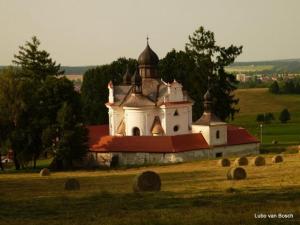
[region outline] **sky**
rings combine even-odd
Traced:
[[[109,63],[120,57],[126,57],[137,58],[145,47],[147,34],[151,48],[162,58],[172,49],[183,50],[188,38],[199,26],[203,26],[207,29],[214,32],[217,44],[225,46],[232,44],[237,45],[243,45],[243,52],[236,61],[251,61],[300,58],[300,0],[294,0],[145,0],[27,0],[0,0],[0,65],[10,65],[14,55],[18,50],[18,46],[22,45],[35,34],[41,41],[41,49],[47,50],[51,55],[53,59],[65,66],[98,65]]]

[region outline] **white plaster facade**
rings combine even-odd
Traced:
[[[125,127],[125,131],[124,136],[130,136],[134,135],[133,129],[138,127],[141,136],[151,136],[153,135],[151,131],[154,122],[154,118],[158,116],[161,122],[161,125],[164,131],[163,135],[178,135],[191,133],[192,119],[192,102],[187,100],[188,97],[183,94],[182,85],[175,80],[171,84],[161,81],[157,81],[160,89],[159,98],[161,100],[153,103],[144,101],[142,98],[146,98],[148,96],[138,97],[140,98],[133,103],[135,104],[126,105],[127,101],[130,101],[131,95],[138,95],[130,92],[127,95],[121,96],[121,100],[122,104],[115,104],[115,96],[117,88],[110,82],[108,86],[109,92],[109,102],[106,104],[109,110],[109,133],[114,136],[118,135],[118,128],[122,121],[124,121]],[[154,91],[156,91],[158,87],[153,87]]]

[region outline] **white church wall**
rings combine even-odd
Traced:
[[[135,127],[139,128],[141,137],[142,135],[151,136],[151,129],[154,119],[154,118],[157,113],[158,112],[154,109],[125,109],[125,117],[126,131],[126,135],[128,136],[132,136],[133,134],[133,130]]]
[[[210,131],[209,126],[201,125],[192,125],[192,133],[202,133],[203,136],[207,143],[210,145]]]
[[[223,157],[241,156],[245,156],[250,155],[259,154],[259,143],[249,143],[251,144],[236,145],[226,146],[214,147],[213,149],[213,153],[214,157],[215,157],[217,153],[223,153]]]
[[[189,129],[189,110],[188,106],[184,105],[185,106],[179,106],[175,107],[162,108],[162,115],[163,113],[162,120],[162,125],[166,135],[178,135],[191,133]],[[177,113],[174,112],[178,111],[177,112]]]
[[[110,107],[109,110],[109,131],[110,135],[116,135],[117,129],[120,123],[124,116],[123,111],[121,108],[114,108]]]
[[[183,95],[182,88],[180,84],[172,86],[168,86],[168,101],[171,102],[178,102],[183,101]]]
[[[227,126],[225,125],[218,125],[214,126],[210,126],[210,141],[209,145],[222,145],[227,144]]]

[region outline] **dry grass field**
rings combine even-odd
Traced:
[[[11,225],[39,224],[52,225],[78,225],[101,224],[105,225],[166,224],[196,224],[214,225],[225,224],[300,224],[300,154],[283,155],[285,160],[282,164],[272,164],[270,155],[266,156],[266,166],[256,167],[249,165],[244,167],[248,174],[247,180],[230,181],[225,178],[228,168],[220,167],[216,160],[209,160],[173,165],[111,170],[63,172],[54,172],[48,177],[40,177],[38,173],[0,173],[0,224]],[[136,174],[146,170],[151,170],[160,174],[162,181],[162,192],[136,194],[132,192],[132,182]],[[276,214],[280,213],[293,214],[294,219],[255,219],[255,213],[271,213]],[[70,192],[64,190],[64,183],[66,179],[72,177],[80,180],[81,190]]]

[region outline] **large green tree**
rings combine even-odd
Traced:
[[[32,108],[35,104],[35,84],[32,80],[23,78],[21,70],[10,67],[1,71],[0,77],[0,114],[1,144],[3,147],[7,142],[14,151],[14,160],[16,169],[18,169],[31,157],[28,153],[33,146],[35,133],[31,131],[33,130],[32,123],[33,119]]]
[[[116,86],[122,82],[122,77],[126,70],[127,66],[129,66],[129,70],[132,74],[136,68],[137,64],[136,60],[123,58],[119,58],[119,59],[107,65],[103,65],[89,70],[85,73],[83,77],[83,81],[81,89],[81,93],[83,106],[84,120],[86,124],[104,124],[108,123],[108,116],[107,109],[104,104],[108,101],[108,93],[107,84],[111,79]]]
[[[15,161],[16,169],[32,160],[35,168],[36,161],[43,152],[48,149],[49,139],[45,138],[49,136],[54,127],[59,127],[58,114],[64,104],[68,104],[72,109],[73,114],[68,116],[75,116],[74,124],[82,124],[80,96],[74,89],[73,83],[64,77],[58,77],[54,76],[62,73],[60,65],[56,65],[56,62],[51,59],[49,53],[43,50],[38,49],[40,43],[36,37],[32,37],[32,42],[28,42],[20,48],[19,54],[15,56],[14,64],[20,65],[16,68],[12,68],[5,70],[0,82],[0,133],[5,135],[1,135],[0,142],[7,143],[13,149],[15,156]],[[80,131],[70,137],[72,140],[79,145],[81,140],[83,146],[87,137],[85,132]],[[51,139],[52,143],[56,140]]]
[[[185,50],[188,55],[193,58],[197,68],[198,75],[202,82],[208,85],[208,80],[209,80],[214,98],[213,107],[215,113],[223,120],[229,118],[233,119],[235,114],[239,110],[235,107],[239,100],[234,96],[233,92],[236,88],[237,82],[234,75],[226,71],[225,67],[233,63],[238,55],[240,55],[242,51],[242,46],[238,46],[231,45],[228,47],[218,46],[216,44],[213,32],[206,30],[202,27],[201,27],[189,36],[189,41],[186,45]],[[198,109],[196,105],[195,110],[197,114]]]

